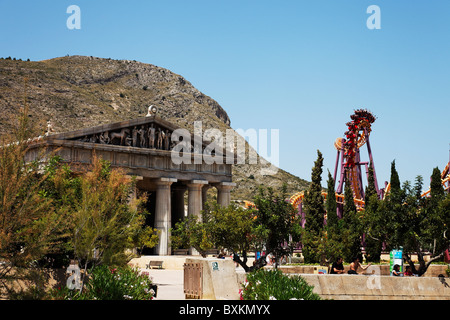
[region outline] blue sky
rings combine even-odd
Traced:
[[[395,159],[401,180],[414,180],[419,173],[427,183],[433,168],[437,166],[442,170],[449,160],[450,50],[450,2],[443,0],[419,1],[344,0],[286,1],[197,1],[110,1],[97,0],[45,1],[0,0],[0,56],[37,60],[77,54],[107,58],[136,60],[163,67],[183,76],[201,91],[219,102],[231,118],[233,128],[280,129],[279,163],[281,168],[309,181],[318,148],[324,155],[324,181],[327,169],[333,172],[336,152],[332,144],[337,137],[343,137],[347,122],[354,109],[367,108],[378,117],[370,137],[379,184],[389,179],[391,161]],[[81,30],[69,30],[66,25],[68,6],[75,4],[81,8]],[[370,15],[366,11],[369,5],[378,5],[381,11],[381,29],[369,30],[365,24]],[[367,151],[363,146],[362,158],[367,161]]]

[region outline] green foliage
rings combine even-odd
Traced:
[[[148,275],[140,274],[139,271],[128,266],[125,267],[113,268],[106,266],[98,266],[93,269],[90,274],[84,289],[81,293],[77,290],[70,290],[66,288],[61,288],[52,291],[52,298],[56,300],[150,300],[154,297],[155,293],[152,287],[152,283]]]
[[[324,200],[322,193],[321,179],[323,162],[323,158],[321,152],[317,150],[318,157],[314,164],[312,171],[311,177],[312,183],[309,189],[304,196],[304,208],[306,220],[305,228],[310,232],[317,235],[322,231],[325,213]]]
[[[171,244],[172,248],[177,249],[187,249],[191,247],[198,251],[201,256],[206,257],[206,250],[214,248],[214,242],[211,236],[208,231],[212,222],[208,220],[202,221],[196,216],[193,215],[185,217],[182,221],[176,223],[174,227],[171,230]]]
[[[243,286],[241,293],[243,300],[320,300],[320,296],[313,292],[314,287],[308,284],[302,277],[297,275],[291,276],[283,275],[280,270],[268,270],[260,269],[258,270],[247,274],[247,279]]]
[[[124,264],[128,258],[125,253],[125,249],[136,247],[136,234],[141,232],[145,219],[145,212],[141,212],[138,205],[130,205],[127,200],[133,186],[132,181],[121,170],[111,170],[108,162],[95,158],[91,170],[81,177],[81,198],[76,201],[75,208],[71,213],[74,226],[70,239],[76,257],[81,261],[88,263],[115,265]]]
[[[309,190],[305,191],[303,206],[304,209],[306,222],[302,238],[302,243],[303,247],[302,252],[306,263],[319,262],[323,253],[319,251],[319,246],[323,239],[324,224],[325,214],[324,199],[322,195],[321,177],[322,173],[323,159],[321,152],[317,151],[318,156],[312,169],[311,179],[312,181]]]
[[[321,260],[325,265],[331,261],[335,261],[338,256],[342,256],[342,238],[340,228],[340,221],[337,215],[337,205],[335,193],[335,183],[333,178],[330,172],[328,172],[327,189],[327,198],[326,202],[327,216],[326,233],[324,236],[325,241],[322,241],[319,250],[323,256]]]
[[[14,133],[8,136],[2,136],[0,140],[0,269],[0,294],[7,294],[9,299],[20,299],[24,297],[39,297],[41,290],[41,281],[30,268],[30,264],[34,261],[40,259],[49,251],[57,237],[54,232],[62,218],[57,215],[51,201],[42,196],[39,192],[46,175],[40,175],[38,163],[26,163],[24,159],[28,148],[27,139],[29,138],[28,109],[26,105],[19,117],[18,127],[14,129]],[[25,284],[30,285],[28,289],[21,286]]]
[[[271,188],[265,189],[261,188],[254,200],[256,209],[242,208],[233,203],[224,208],[216,203],[208,203],[202,212],[201,217],[189,216],[177,223],[171,231],[171,243],[173,248],[185,248],[194,247],[203,257],[207,249],[216,248],[224,248],[236,254],[241,254],[241,257],[235,256],[236,261],[247,271],[251,270],[247,265],[247,253],[251,250],[264,250],[268,253],[272,253],[277,258],[290,253],[299,240],[300,230],[299,220],[292,205],[286,200],[287,196],[284,186],[280,195],[276,195]]]
[[[340,226],[342,241],[343,250],[342,255],[345,261],[353,261],[355,257],[360,256],[361,252],[361,239],[362,233],[361,226],[362,228],[360,215],[357,211],[354,203],[353,192],[350,183],[346,182],[344,190],[344,205],[343,216],[340,222]]]
[[[255,246],[254,225],[254,210],[240,207],[233,203],[227,207],[223,207],[215,203],[207,203],[205,208],[202,212],[202,217],[201,222],[196,216],[189,216],[177,223],[172,230],[171,241],[172,246],[176,249],[194,247],[201,255],[206,256],[206,250],[213,248],[225,248],[235,253],[242,253],[245,261],[241,261],[244,268],[249,268],[246,266],[247,256],[247,252]]]
[[[335,193],[335,182],[330,172],[328,170],[327,191],[326,209],[327,213],[327,224],[328,230],[336,228],[338,223],[337,209],[337,205]]]
[[[254,233],[259,242],[259,248],[265,248],[266,253],[272,253],[277,260],[284,255],[290,254],[297,245],[300,240],[301,233],[300,218],[296,213],[295,208],[286,200],[288,197],[285,184],[283,186],[280,194],[275,194],[272,188],[268,188],[267,192],[261,187],[254,201],[257,210],[255,220],[254,218],[255,229]]]
[[[381,218],[378,209],[379,201],[375,186],[373,165],[370,162],[368,173],[368,184],[365,190],[365,208],[363,215],[362,225],[364,226],[365,239],[366,261],[369,262],[380,262],[382,246],[383,244],[381,235],[378,233]]]
[[[240,207],[233,203],[226,207],[222,207],[216,203],[208,204],[203,212],[203,217],[204,221],[208,221],[208,232],[211,236],[215,247],[220,248],[226,248],[234,253],[243,252],[248,252],[254,245],[255,236],[253,235],[254,225],[253,219],[255,219],[254,210]]]

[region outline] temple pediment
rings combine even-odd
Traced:
[[[87,128],[69,132],[49,135],[46,140],[65,140],[107,145],[111,145],[162,150],[171,150],[173,146],[171,139],[171,135],[177,128],[170,123],[156,116],[149,116],[147,117],[130,120]]]
[[[169,177],[181,180],[207,180],[213,183],[231,181],[231,164],[220,151],[211,150],[210,141],[205,141],[185,129],[181,129],[155,115],[61,133],[54,133],[49,129],[47,134],[31,143],[25,161],[33,161],[39,159],[41,150],[45,150],[47,154],[56,153],[67,163],[90,164],[94,154],[110,162],[112,166],[124,168],[131,174],[152,178],[162,177]],[[180,139],[180,130],[185,133]],[[184,148],[179,149],[182,143]]]

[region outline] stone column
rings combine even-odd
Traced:
[[[217,183],[216,187],[218,191],[217,202],[220,205],[225,207],[229,205],[231,200],[230,192],[233,187],[237,185],[236,184],[231,182],[222,182],[218,184]]]
[[[202,187],[208,183],[208,181],[198,180],[192,180],[187,184],[188,188],[188,214],[189,216],[193,215],[199,217],[202,209]],[[199,252],[192,247],[190,249],[190,255],[199,255]]]
[[[172,183],[177,181],[177,179],[169,178],[161,178],[156,181],[157,190],[156,191],[155,220],[155,228],[160,231],[159,242],[156,248],[156,255],[170,255],[171,250],[169,246],[170,237],[171,219],[171,192],[170,187]]]
[[[208,184],[208,181],[200,180],[193,180],[187,184],[188,188],[188,215],[192,215],[199,216],[202,209],[202,187],[207,184]]]

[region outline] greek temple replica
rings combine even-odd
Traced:
[[[110,162],[112,167],[119,167],[124,169],[127,174],[136,178],[136,192],[143,191],[149,193],[149,210],[151,215],[153,227],[160,231],[160,240],[153,253],[157,255],[171,255],[171,249],[169,245],[170,233],[170,228],[185,215],[185,193],[188,192],[187,215],[199,215],[206,199],[206,193],[208,189],[213,187],[217,189],[217,202],[224,207],[230,203],[230,191],[235,185],[232,181],[232,164],[225,162],[225,156],[216,152],[215,157],[222,157],[223,161],[205,161],[201,151],[194,147],[194,143],[184,150],[183,159],[193,160],[179,163],[173,160],[173,155],[180,153],[175,148],[177,144],[172,141],[171,136],[179,128],[155,115],[157,109],[151,106],[146,117],[97,126],[64,133],[54,133],[49,122],[46,135],[33,140],[29,147],[26,162],[44,158],[48,155],[59,155],[66,163],[76,166],[85,166],[91,163],[94,155]],[[191,137],[185,138],[181,141],[195,141],[193,134],[189,133]],[[203,150],[210,142],[202,141],[200,146]]]

